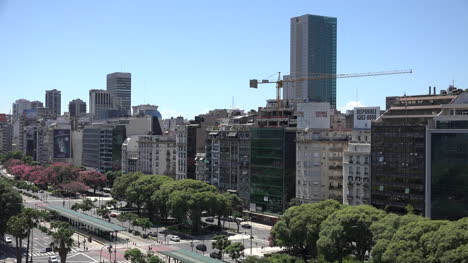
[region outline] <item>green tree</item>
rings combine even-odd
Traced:
[[[273,228],[271,232],[274,245],[287,247],[290,251],[291,250],[296,254],[302,255],[304,258],[308,255],[315,257],[317,253],[316,243],[319,238],[320,229],[320,225],[326,220],[329,215],[342,208],[341,204],[334,200],[326,200],[321,202],[312,204],[303,204],[299,206],[294,206],[287,209],[283,215]]]
[[[126,260],[130,260],[133,263],[146,263],[145,255],[137,248],[126,250],[124,256]]]
[[[124,174],[116,179],[114,182],[111,192],[112,197],[117,200],[122,201],[127,200],[126,191],[132,182],[136,181],[140,177],[144,175],[140,172],[135,172],[137,173],[132,173]]]
[[[213,238],[216,241],[212,242],[212,247],[213,249],[217,249],[220,251],[222,258],[226,248],[230,245],[231,245],[231,241],[227,239],[229,238],[228,237],[224,235],[218,235]]]
[[[100,208],[96,209],[96,212],[99,216],[104,217],[107,215],[109,215],[111,211],[109,209],[105,208]]]
[[[320,253],[324,256],[326,260],[333,261],[337,260],[341,263],[345,256],[352,254],[356,256],[359,260],[363,261],[367,251],[370,251],[373,245],[373,237],[370,228],[372,224],[385,216],[385,212],[367,205],[360,205],[358,206],[347,206],[340,210],[336,211],[328,217],[320,226],[319,240],[317,242],[317,246]]]
[[[115,180],[121,176],[122,176],[122,172],[120,171],[107,171],[105,174],[105,175],[107,179],[107,186],[112,188],[114,184]]]
[[[110,200],[105,203],[106,207],[111,207],[115,209],[117,208],[117,200],[113,199]]]
[[[197,180],[186,179],[176,181],[163,185],[164,191],[169,191],[169,197],[168,202],[172,215],[177,219],[179,223],[183,223],[187,222],[187,217],[190,217],[192,225],[192,231],[198,233],[200,232],[201,218],[201,212],[207,208],[209,201],[213,196],[213,193],[216,193],[216,188],[213,186]]]
[[[7,223],[7,232],[15,237],[16,243],[16,254],[17,262],[20,263],[22,262],[22,255],[21,251],[22,245],[22,240],[28,236],[28,231],[29,231],[27,223],[27,219],[23,216],[17,215],[19,216],[14,216],[10,217]]]
[[[15,159],[17,160],[21,160],[23,157],[22,153],[19,151],[11,151],[13,152],[9,152],[0,155],[0,161],[2,164],[6,164],[9,160]]]
[[[88,199],[84,199],[83,202],[79,203],[76,203],[72,205],[71,209],[77,211],[75,210],[80,210],[86,212],[84,211],[89,211],[94,208],[96,207],[92,200]]]
[[[120,221],[126,223],[124,222],[128,222],[129,226],[128,227],[129,231],[130,229],[133,230],[134,224],[134,223],[138,217],[135,213],[123,213],[119,215],[118,214],[117,219]]]
[[[395,234],[399,228],[412,222],[430,219],[410,214],[403,216],[401,216],[391,213],[381,219],[373,223],[370,228],[373,236],[374,245],[371,252],[373,262],[378,263],[382,262],[382,256],[392,239]]]
[[[227,201],[227,212],[229,216],[233,216],[236,219],[235,222],[237,226],[237,232],[239,232],[241,221],[236,218],[240,217],[241,217],[242,205],[243,204],[241,199],[236,195],[228,192],[223,193]]]
[[[454,222],[450,222],[445,225],[442,225],[437,231],[428,233],[422,237],[422,241],[429,253],[427,258],[427,262],[435,263],[452,262],[461,262],[468,259],[468,217],[466,217]]]
[[[381,262],[399,262],[406,263],[427,262],[427,256],[430,254],[425,243],[427,235],[431,235],[431,232],[437,231],[441,226],[446,225],[449,221],[427,220],[419,220],[417,221],[411,222],[399,228],[383,253]]]
[[[34,244],[30,244],[34,241],[31,238],[32,232],[34,228],[38,226],[39,222],[43,220],[47,216],[47,212],[41,212],[41,211],[29,208],[24,208],[20,214],[20,216],[24,218],[26,220],[27,238],[26,259],[26,263],[29,261],[29,256],[30,248]]]
[[[62,222],[53,222],[51,225],[53,230],[52,233],[53,242],[50,244],[54,251],[59,253],[60,258],[62,263],[66,263],[67,254],[71,251],[72,246],[74,245],[74,240],[73,242],[72,236],[74,232],[68,223]]]
[[[22,198],[20,194],[12,187],[4,181],[0,179],[0,206],[1,210],[0,217],[0,237],[3,237],[6,231],[7,227],[7,223],[10,217],[14,216],[20,213],[22,208]]]
[[[135,248],[131,249],[130,249],[125,252],[124,256],[126,260],[130,260],[133,263],[164,263],[164,261],[160,258],[159,257],[152,254],[150,254],[144,255],[139,249]]]
[[[146,206],[146,211],[150,216],[154,216],[155,207],[152,202],[151,198],[155,191],[158,191],[163,184],[173,180],[172,178],[166,176],[158,175],[143,175],[133,182],[127,187],[125,195],[127,201],[137,206],[138,211],[139,215],[142,207]]]
[[[135,225],[140,226],[143,230],[146,235],[146,230],[150,228],[152,225],[151,221],[147,218],[137,218],[135,221]]]
[[[234,242],[225,248],[226,253],[228,253],[231,258],[237,262],[240,257],[244,255],[244,249],[245,249],[242,243],[238,242]]]

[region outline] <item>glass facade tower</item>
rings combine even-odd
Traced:
[[[456,220],[468,216],[468,162],[468,130],[454,130],[451,132],[445,129],[443,130],[433,130],[430,134],[430,139],[431,149],[429,154],[431,159],[430,168],[430,187],[429,191],[430,199],[429,208],[430,214],[427,215],[433,219]],[[464,122],[468,125],[468,120]]]
[[[251,210],[254,205],[256,212],[264,212],[278,214],[282,213],[287,207],[289,200],[295,196],[295,165],[296,154],[295,141],[296,135],[295,131],[290,131],[286,128],[251,128],[251,135]]]
[[[291,18],[291,36],[290,63],[291,79],[309,76],[316,76],[322,74],[336,74],[337,48],[337,18],[312,15],[303,15],[303,16]],[[336,106],[336,78],[328,78],[330,79],[296,81],[291,85],[285,86],[284,94],[283,98],[288,99],[291,93],[297,99],[305,99],[309,101],[322,102],[328,102],[334,109]],[[294,88],[294,92],[289,91]]]

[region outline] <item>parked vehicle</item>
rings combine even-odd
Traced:
[[[196,248],[197,250],[205,252],[207,250],[207,246],[204,244],[200,244],[196,245]]]
[[[240,225],[244,228],[249,229],[251,228],[251,225],[249,224],[245,224],[247,223]]]
[[[210,257],[213,258],[217,259],[221,259],[222,257],[221,253],[217,252],[212,252],[211,254],[210,252]]]
[[[49,256],[48,261],[50,263],[58,263],[59,262],[56,256]]]
[[[158,237],[158,236],[157,232],[149,232],[148,235],[152,237]]]
[[[204,220],[207,222],[214,222],[214,218],[210,217],[209,217]]]
[[[114,218],[118,216],[119,215],[121,214],[116,212],[112,212],[108,215],[111,217],[115,217]]]
[[[176,242],[180,242],[180,238],[177,236],[171,236],[170,240]]]

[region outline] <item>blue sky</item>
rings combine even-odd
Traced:
[[[468,89],[468,0],[438,1],[252,1],[137,1],[87,1],[47,1],[0,0],[0,76],[1,80],[0,112],[9,112],[13,101],[20,98],[44,101],[45,90],[55,88],[62,91],[62,111],[67,111],[68,102],[76,97],[88,101],[88,89],[105,89],[106,74],[117,71],[132,72],[132,105],[146,103],[157,104],[164,117],[179,115],[190,118],[209,109],[230,107],[234,96],[234,104],[246,110],[266,105],[264,100],[275,97],[275,87],[262,85],[258,90],[249,89],[249,79],[266,77],[279,71],[289,72],[290,17],[306,14],[333,16],[338,18],[337,73],[357,73],[412,68],[413,74],[337,80],[337,104],[340,109],[349,102],[358,100],[365,106],[385,105],[385,96],[426,93],[428,85],[444,89],[454,80],[457,87]]]

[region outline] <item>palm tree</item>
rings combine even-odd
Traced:
[[[72,236],[74,233],[69,224],[64,222],[53,222],[52,226],[55,230],[52,234],[53,241],[51,244],[51,246],[55,252],[58,252],[62,263],[66,263],[66,259],[68,252],[70,252],[72,247],[74,243]]]
[[[20,263],[22,262],[22,255],[21,251],[22,245],[22,240],[28,236],[29,231],[26,218],[23,216],[20,215],[16,216],[11,216],[7,223],[7,233],[8,233],[14,236],[16,240],[16,252],[17,262]]]

